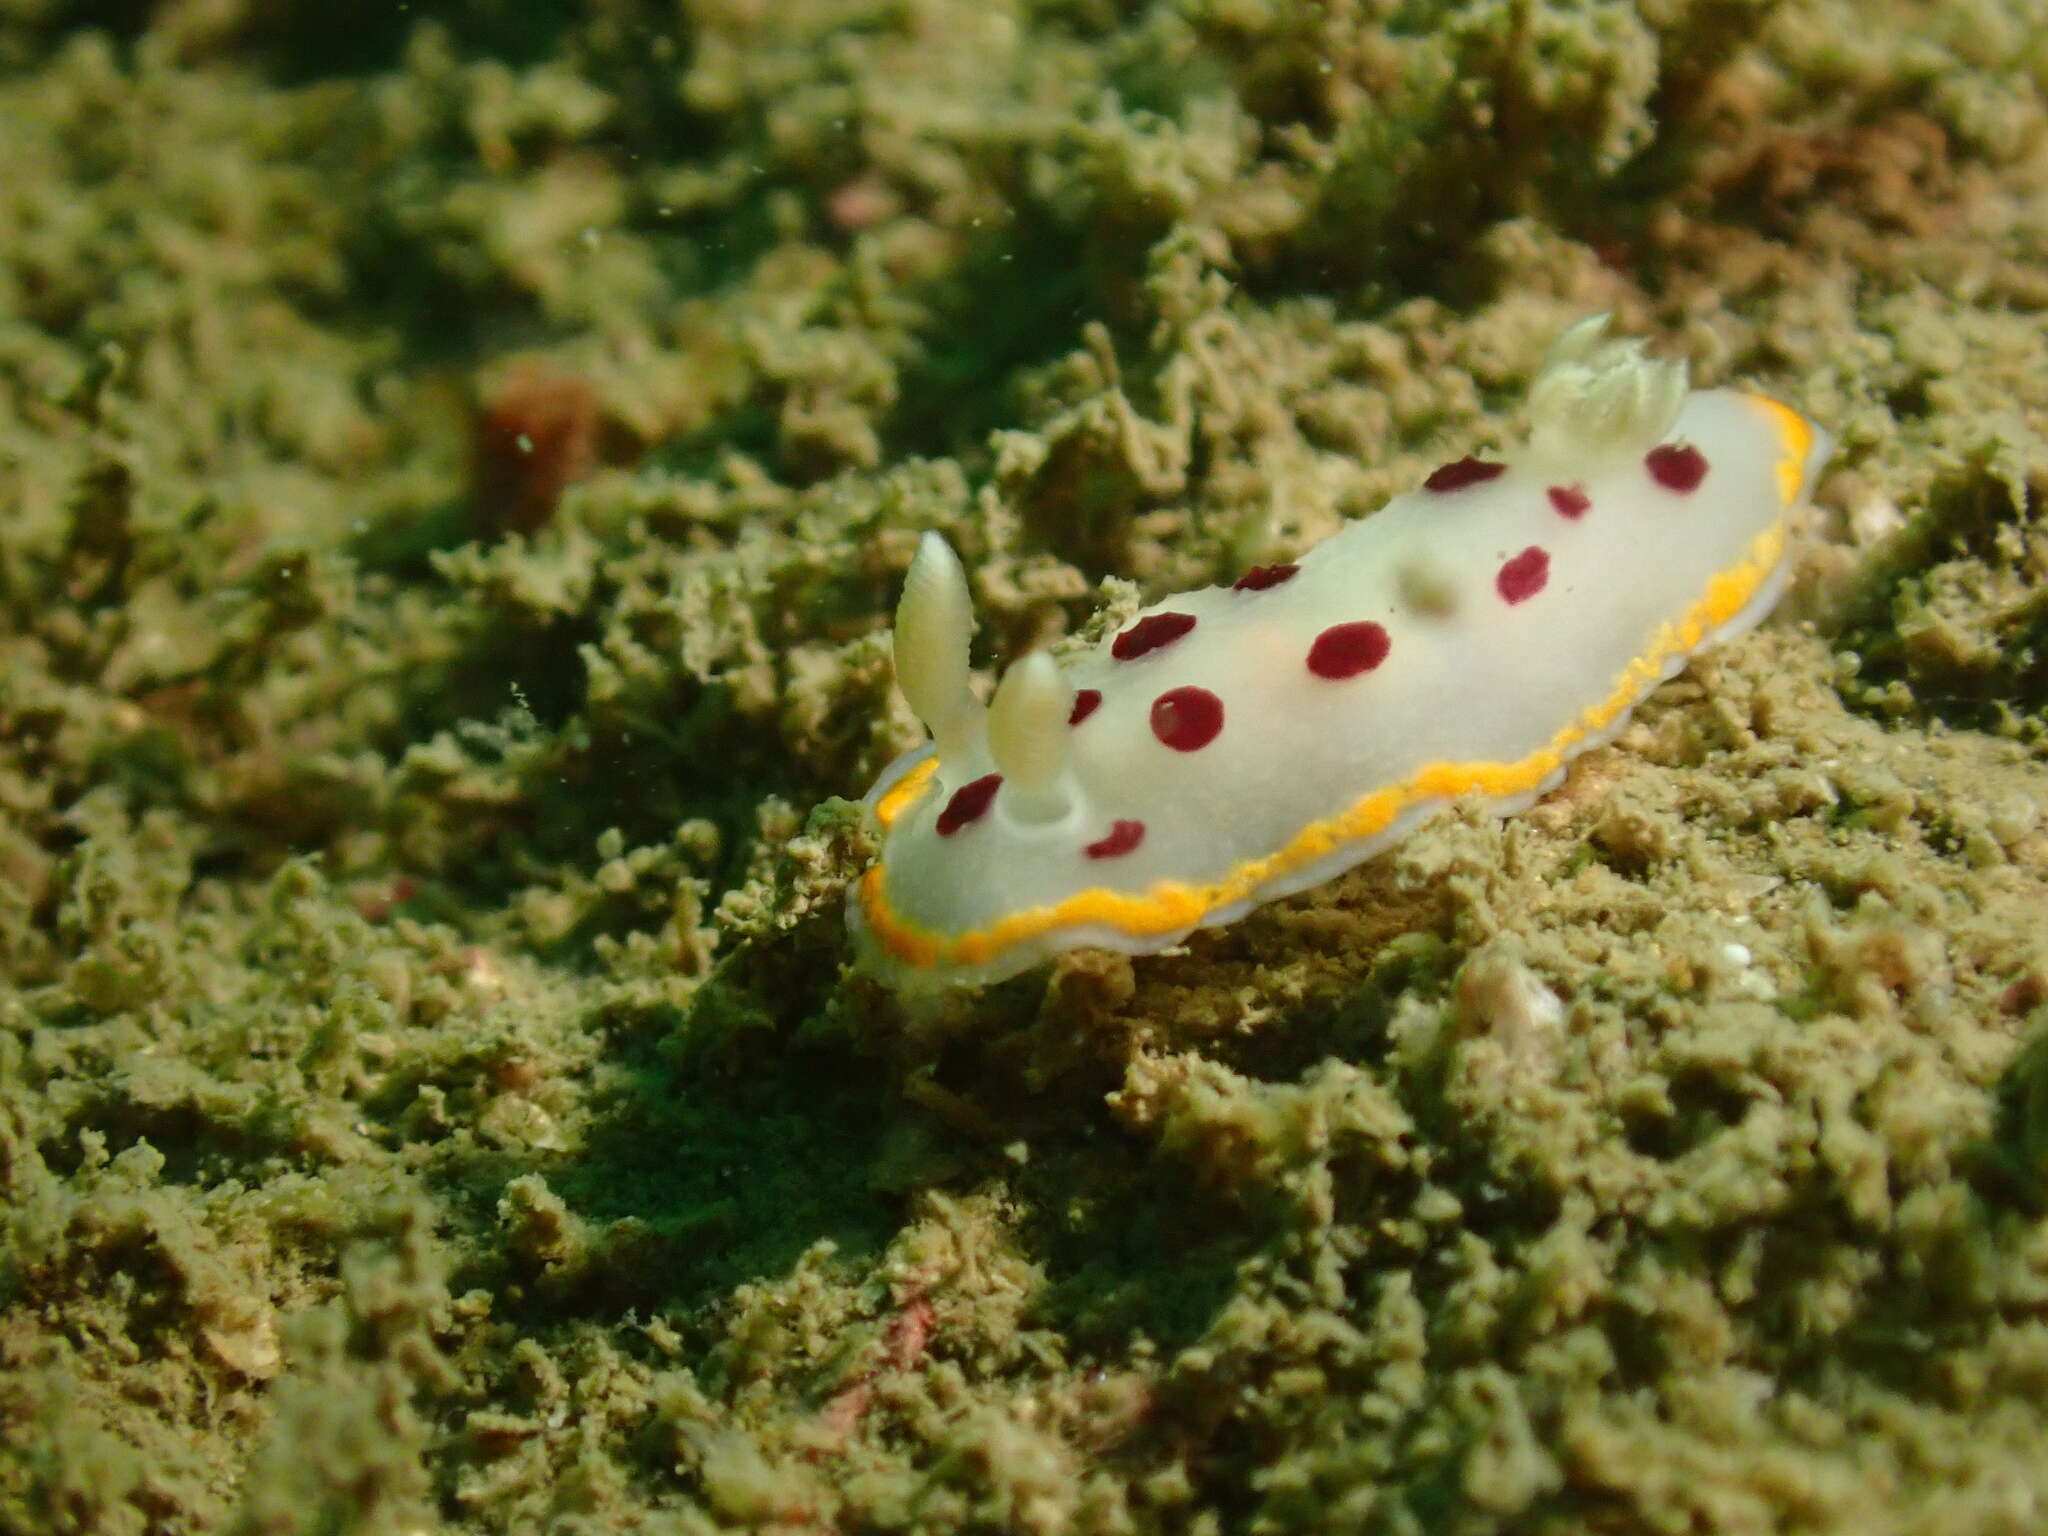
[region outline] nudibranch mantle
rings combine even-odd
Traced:
[[[883,842],[847,907],[863,962],[897,987],[992,983],[1077,945],[1149,952],[1320,882],[1373,855],[1461,796],[1511,815],[1556,785],[1573,756],[1612,739],[1636,704],[1701,649],[1757,624],[1786,584],[1788,524],[1832,448],[1827,433],[1775,399],[1736,390],[1689,391],[1683,364],[1648,359],[1636,342],[1607,340],[1597,316],[1566,331],[1530,390],[1531,441],[1502,459],[1461,458],[1298,558],[1147,607],[1100,647],[1059,659],[1037,652],[1012,666],[985,707],[970,685],[967,651],[973,620],[965,576],[944,539],[928,533],[907,577],[894,637],[899,686],[935,740],[892,764],[865,799]]]

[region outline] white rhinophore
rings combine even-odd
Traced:
[[[1050,655],[1039,650],[1011,666],[999,683],[988,713],[988,743],[994,763],[1004,779],[1003,804],[1018,820],[1034,822],[1052,821],[1064,816],[1073,804],[1073,788],[1068,771],[1070,732],[1069,719],[1074,700],[1073,690]]]
[[[1540,457],[1582,462],[1589,453],[1637,451],[1662,439],[1674,425],[1690,387],[1685,363],[1647,357],[1639,340],[1605,338],[1609,315],[1602,313],[1573,324],[1556,340],[1530,390],[1531,450]]]
[[[971,597],[962,565],[942,536],[927,531],[907,573],[892,636],[897,682],[908,704],[934,737],[942,772],[949,767],[957,771],[977,745],[986,711],[969,684],[969,642],[974,626]]]

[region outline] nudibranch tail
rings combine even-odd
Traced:
[[[927,531],[908,570],[892,637],[898,686],[913,711],[932,734],[942,768],[956,768],[975,751],[983,730],[985,710],[970,685],[968,648],[974,625],[971,598],[962,564],[941,535]]]
[[[1648,357],[1639,340],[1606,338],[1609,315],[1602,313],[1573,324],[1556,340],[1530,389],[1531,449],[1535,454],[1563,459],[1646,447],[1664,437],[1675,423],[1690,386],[1685,363]]]
[[[1074,793],[1069,770],[1069,719],[1075,696],[1052,657],[1041,651],[1027,656],[1009,669],[998,687],[989,710],[988,733],[990,753],[1003,781],[1004,807],[1021,820],[1043,823],[1064,816],[1073,805]]]

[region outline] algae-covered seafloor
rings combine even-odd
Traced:
[[[0,1520],[6,1532],[2023,1533],[2048,1528],[2048,12],[2041,0],[1376,3],[1346,0],[650,0],[409,6],[16,0],[0,10]],[[1550,336],[1599,308],[1710,383],[1741,379],[1789,399],[1840,435],[1779,616],[1666,687],[1553,797],[1511,823],[1455,814],[1342,880],[1139,962],[1083,953],[993,990],[910,1010],[845,970],[842,888],[870,851],[848,801],[916,732],[890,685],[886,617],[921,532],[943,531],[974,573],[983,667],[1138,602],[1303,549],[1447,458],[1500,441]]]

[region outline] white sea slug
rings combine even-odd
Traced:
[[[899,686],[935,739],[887,769],[865,801],[884,839],[847,909],[863,960],[896,986],[994,982],[1076,945],[1149,952],[1326,879],[1373,855],[1461,796],[1509,815],[1556,785],[1571,758],[1612,738],[1634,706],[1697,651],[1759,622],[1784,588],[1789,520],[1831,449],[1828,435],[1789,407],[1761,395],[1726,389],[1689,392],[1684,364],[1648,359],[1636,342],[1606,340],[1601,316],[1567,330],[1531,389],[1531,442],[1502,461],[1464,457],[1301,556],[1147,608],[1100,647],[1056,659],[1040,651],[1011,666],[985,707],[969,684],[970,595],[958,559],[938,535],[927,534],[907,576],[893,637]]]

